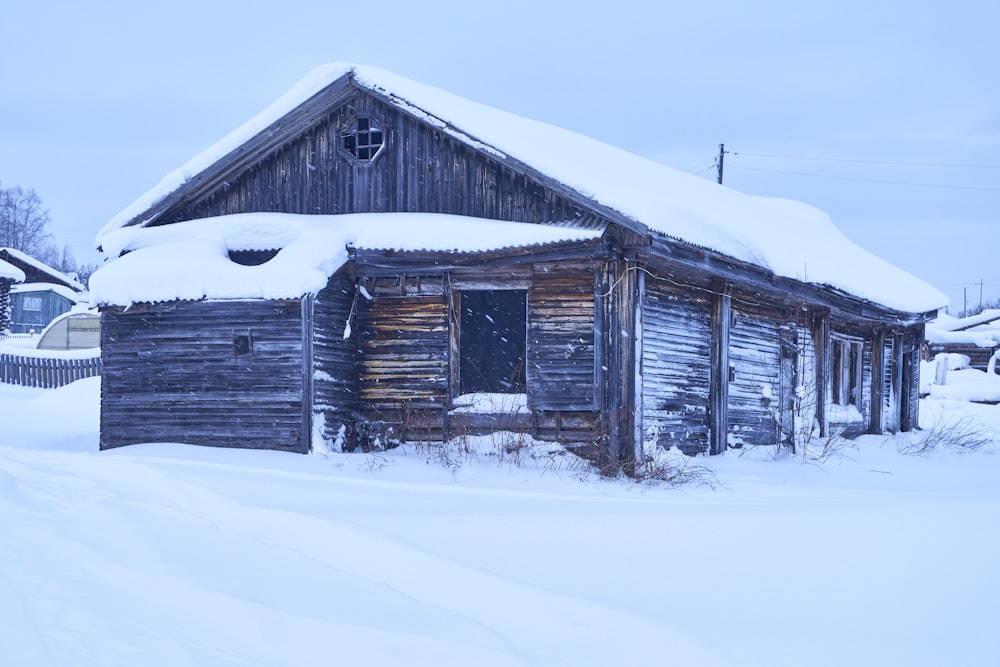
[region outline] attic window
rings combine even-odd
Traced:
[[[343,149],[352,157],[361,162],[370,162],[380,153],[384,143],[384,132],[374,119],[370,117],[358,117],[351,123],[349,127],[340,133]]]
[[[258,266],[265,263],[277,255],[278,249],[272,249],[270,250],[228,250],[229,259],[235,263],[246,266]]]

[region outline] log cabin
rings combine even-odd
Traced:
[[[317,69],[273,105],[176,171],[114,218],[98,233],[97,246],[113,259],[91,277],[91,297],[102,313],[101,449],[161,441],[303,452],[331,442],[344,449],[410,441],[440,441],[466,433],[507,429],[588,449],[608,471],[624,468],[658,448],[676,447],[687,454],[718,454],[733,446],[792,444],[806,435],[910,430],[918,426],[919,352],[925,324],[947,300],[940,292],[863,250],[840,233],[824,213],[799,202],[749,196],[548,124],[521,118],[375,68],[334,63]]]
[[[0,259],[0,334],[9,332],[11,319],[10,294],[12,285],[25,281],[25,273],[19,268],[10,263]]]

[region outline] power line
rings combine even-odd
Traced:
[[[990,187],[983,187],[959,185],[951,185],[907,182],[887,180],[858,178],[854,177],[818,174],[788,171],[760,168],[749,167],[729,164],[730,168],[789,175],[804,176],[842,180],[921,187],[970,190],[983,191],[1000,192],[1000,188]]]
[[[895,161],[821,157],[765,154],[742,152],[732,152],[734,156],[740,155],[754,157],[801,160],[837,162],[905,166],[936,167],[990,169],[1000,169],[1000,165],[965,164],[955,163],[938,163]]]
[[[702,162],[688,169],[684,170],[687,173],[700,173],[710,167],[714,168],[715,162],[714,158]]]

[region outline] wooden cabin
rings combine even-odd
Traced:
[[[657,447],[676,447],[688,454],[719,453],[730,447],[793,442],[804,433],[908,431],[918,425],[919,353],[925,323],[946,300],[939,292],[852,245],[821,213],[802,204],[750,197],[552,126],[518,118],[372,68],[334,65],[319,69],[268,110],[171,175],[101,229],[98,242],[113,259],[91,278],[91,296],[102,312],[101,448],[156,441],[308,452],[317,438],[349,448],[399,441],[439,441],[465,433],[501,429],[592,447],[607,470],[626,465]],[[484,409],[480,396],[509,398]],[[506,242],[490,238],[502,222]]]
[[[40,333],[53,319],[71,310],[73,306],[81,302],[84,286],[75,279],[20,251],[12,248],[0,248],[0,260],[16,267],[25,274],[24,280],[10,290],[10,315],[9,325],[12,333]]]
[[[10,303],[11,307],[10,328],[13,333],[40,333],[56,318],[68,312],[81,301],[81,295],[70,289],[53,283],[23,283],[11,287]]]

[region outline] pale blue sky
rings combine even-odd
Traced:
[[[987,0],[940,3],[891,1],[655,3],[634,1],[557,3],[514,1],[484,5],[474,2],[221,2],[178,0],[163,6],[99,1],[20,3],[5,7],[0,38],[0,183],[35,188],[50,210],[57,239],[71,245],[81,261],[96,261],[90,250],[96,230],[166,174],[256,114],[317,65],[338,60],[375,65],[480,102],[577,131],[713,180],[718,143],[726,143],[725,183],[747,193],[794,198],[824,209],[853,240],[946,291],[960,311],[963,285],[976,303],[982,279],[986,298],[1000,297],[1000,268],[994,247],[1000,201],[1000,86],[998,82],[1000,5]]]

